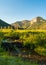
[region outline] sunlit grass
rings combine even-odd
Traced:
[[[10,29],[0,29],[0,31],[5,32],[9,32],[13,31],[18,32],[46,32],[46,30],[36,29],[38,30],[20,30],[16,29],[18,30]]]
[[[46,56],[46,48],[40,46],[36,48],[35,47],[35,51],[40,54],[41,55]],[[37,52],[37,51],[38,51],[39,52]]]

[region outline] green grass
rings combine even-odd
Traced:
[[[31,49],[32,49],[37,52],[39,54],[44,56],[46,56],[46,30],[12,30],[12,29],[1,29],[0,31],[2,31],[0,34],[0,41],[2,41],[3,39],[6,39],[7,35],[8,37],[11,37],[15,39],[17,39],[18,38],[18,42],[19,40],[21,41],[22,40],[23,41],[23,44],[24,46],[30,47],[29,51]],[[24,60],[22,60],[22,58],[19,57],[12,57],[12,56],[8,56],[8,52],[5,52],[5,50],[4,49],[0,48],[0,65],[41,65],[37,63],[37,61],[34,60],[34,61],[29,62],[29,61],[24,61]],[[28,44],[31,44],[28,46]],[[3,34],[4,32],[5,34]],[[2,32],[3,32],[3,33]],[[2,34],[3,34],[3,35]],[[10,40],[10,39],[9,39]],[[1,43],[1,42],[0,42]]]
[[[46,52],[45,49],[46,49],[46,30],[13,30],[13,29],[0,29],[0,31],[2,31],[2,32],[0,32],[0,41],[4,40],[5,39],[9,41],[12,40],[12,41],[16,41],[16,38],[18,41],[22,42],[24,46],[30,46],[30,49],[33,49],[33,50],[36,49],[36,52],[39,53],[40,55],[45,55],[46,56]],[[7,37],[13,38],[13,39],[6,39]],[[40,48],[40,50],[39,50],[38,46],[43,48],[43,49]],[[43,52],[40,52],[40,50]],[[4,33],[4,34],[3,34]],[[14,39],[14,40],[13,39]],[[28,45],[29,44],[29,45]],[[44,50],[43,50],[44,49]]]
[[[36,61],[32,62],[27,61],[23,61],[20,57],[15,57],[9,56],[11,57],[7,56],[2,56],[4,57],[0,57],[0,65],[39,65]]]

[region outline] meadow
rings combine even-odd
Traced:
[[[28,65],[29,64],[29,65],[43,65],[38,63],[39,62],[34,60],[34,61],[31,61],[29,62],[29,61],[27,62],[27,61],[23,61],[21,57],[16,57],[16,56],[9,56],[9,52],[4,50],[6,50],[1,47],[2,41],[4,41],[7,40],[8,42],[11,42],[11,41],[16,42],[16,41],[22,43],[23,50],[22,51],[29,54],[28,55],[32,55],[32,56],[35,55],[37,57],[37,56],[42,56],[43,58],[42,60],[45,60],[46,61],[46,30],[13,30],[13,29],[0,29],[0,65],[8,65],[9,64],[9,65]],[[44,64],[46,64],[45,62]],[[37,58],[36,59],[37,60]],[[7,38],[8,38],[8,39]],[[21,49],[22,49],[22,48]],[[45,58],[44,57],[45,57]],[[40,59],[41,60],[41,59]],[[43,61],[42,62],[43,62]],[[3,63],[2,62],[3,62]]]

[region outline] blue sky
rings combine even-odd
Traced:
[[[16,21],[24,20],[25,19],[30,20],[35,17],[40,16],[46,19],[46,0],[0,0],[0,19],[1,19],[7,22],[8,23],[14,23]]]

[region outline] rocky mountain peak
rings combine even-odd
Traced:
[[[45,20],[43,18],[38,16],[39,17],[34,18],[31,20],[31,24],[33,24],[35,22],[43,22]]]

